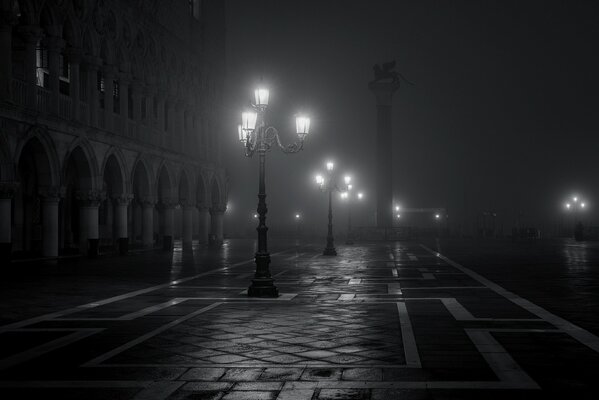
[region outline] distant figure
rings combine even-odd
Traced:
[[[375,64],[373,68],[375,76],[374,82],[383,80],[391,79],[394,84],[399,82],[399,73],[393,70],[395,68],[396,62],[394,59],[393,61],[387,62],[382,64],[382,69],[379,64]]]

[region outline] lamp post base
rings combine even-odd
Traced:
[[[256,278],[252,280],[252,283],[248,289],[248,297],[271,297],[275,298],[279,296],[278,288],[274,284],[274,280],[271,278]]]
[[[336,256],[337,254],[336,249],[333,247],[326,247],[323,252],[323,255],[330,256]]]

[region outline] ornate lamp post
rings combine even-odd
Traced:
[[[329,203],[328,210],[328,220],[327,243],[322,255],[336,256],[337,254],[336,250],[334,246],[333,227],[332,200],[332,195],[333,191],[341,191],[335,182],[333,174],[334,166],[334,162],[327,162],[326,165],[327,173],[327,177],[326,179],[320,174],[316,176],[316,182],[319,186],[320,190],[328,192],[328,199]]]
[[[255,255],[256,271],[252,283],[248,289],[248,296],[255,297],[278,297],[278,290],[269,272],[270,256],[267,247],[267,233],[266,218],[267,208],[265,200],[266,196],[265,181],[265,161],[266,153],[275,145],[285,153],[297,153],[303,149],[304,140],[310,129],[310,118],[303,116],[296,116],[296,131],[299,141],[286,146],[282,144],[277,129],[266,124],[264,116],[269,102],[269,91],[261,87],[255,91],[255,102],[252,106],[252,110],[242,113],[242,125],[238,127],[239,140],[245,146],[245,155],[250,158],[257,152],[259,156],[259,176],[258,205],[257,210],[259,222],[257,229],[258,235],[258,250]]]

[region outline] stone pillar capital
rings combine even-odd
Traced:
[[[16,182],[2,181],[4,182],[0,182],[0,199],[9,199],[13,198],[14,195],[18,189],[20,183]]]
[[[79,202],[81,206],[88,207],[98,207],[101,201],[103,201],[106,197],[104,192],[93,190],[80,190],[75,193],[76,198]]]
[[[166,198],[161,199],[159,203],[161,209],[172,209],[176,207],[179,203],[176,199],[170,197],[166,197]]]
[[[115,205],[122,205],[126,206],[130,203],[133,198],[133,194],[120,194],[118,195],[114,195],[113,194],[112,199]]]
[[[179,202],[180,206],[184,208],[185,209],[195,208],[196,206],[195,202],[194,201],[185,199],[181,199]]]
[[[156,201],[154,197],[152,196],[143,196],[138,199],[139,202],[144,208],[153,207],[156,205]]]
[[[42,197],[43,201],[48,202],[57,202],[65,196],[66,191],[64,187],[53,186],[44,187],[39,189],[38,194]]]

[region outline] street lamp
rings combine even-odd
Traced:
[[[327,241],[326,246],[323,252],[323,255],[335,256],[338,255],[334,246],[333,227],[332,200],[332,195],[333,191],[341,191],[340,189],[334,181],[333,171],[334,169],[334,163],[329,160],[326,164],[327,174],[326,178],[319,174],[314,178],[321,191],[327,191],[329,203],[328,212],[328,222]],[[341,197],[343,198],[347,196],[347,192],[342,192]],[[347,176],[343,179],[348,182],[347,177],[351,182],[351,177]]]
[[[248,296],[257,297],[278,297],[278,290],[269,272],[270,256],[267,247],[267,234],[266,217],[267,209],[265,200],[266,196],[265,181],[265,155],[275,144],[284,154],[297,153],[303,149],[304,140],[310,129],[310,119],[305,116],[296,116],[296,133],[300,141],[284,146],[281,142],[278,130],[271,126],[266,125],[264,116],[269,100],[269,90],[264,88],[257,88],[255,92],[255,102],[252,106],[252,110],[242,112],[242,118],[241,131],[238,127],[239,138],[245,148],[245,155],[250,158],[257,152],[259,156],[259,178],[258,205],[257,209],[259,221],[257,229],[258,235],[258,250],[255,255],[256,271],[252,283],[248,289]]]
[[[587,204],[584,200],[577,196],[572,196],[571,202],[565,202],[565,207],[567,212],[571,212],[573,216],[574,234],[574,238],[577,240],[583,240],[584,227],[580,218],[580,212],[584,211],[587,206]]]

